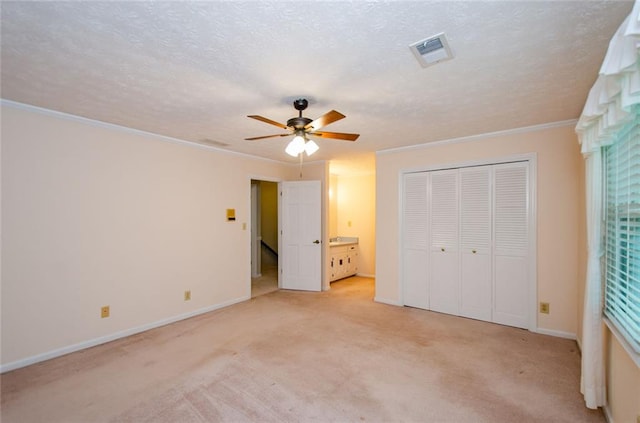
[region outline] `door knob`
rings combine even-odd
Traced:
[[[474,250],[472,250],[472,253],[475,254],[477,252],[474,248]]]
[[[444,252],[445,250],[445,248],[441,248],[441,251]]]
[[[314,244],[318,244],[321,242],[318,240],[313,241]]]

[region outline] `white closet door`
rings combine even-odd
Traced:
[[[492,229],[491,166],[486,166],[460,169],[460,315],[467,317],[488,321],[492,321],[492,253],[491,249]]]
[[[459,279],[459,254],[458,238],[459,234],[458,215],[458,177],[459,173],[457,169],[450,170],[434,171],[430,173],[431,179],[430,211],[431,215],[430,228],[431,239],[430,248],[430,267],[429,300],[431,310],[455,315],[459,314],[459,298],[460,294]]]
[[[402,253],[403,259],[402,275],[403,279],[403,301],[404,305],[428,309],[429,305],[428,296],[428,251],[427,247],[428,239],[428,193],[427,195],[429,173],[424,172],[404,175],[403,204],[403,226],[402,241],[403,249]]]
[[[528,328],[528,312],[529,306],[528,289],[528,230],[529,226],[528,217],[528,164],[525,162],[494,165],[495,194],[494,239],[494,305],[493,322],[523,328]]]

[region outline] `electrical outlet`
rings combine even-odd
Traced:
[[[190,290],[186,290],[185,292],[184,290],[184,301],[187,301],[191,300],[191,292]]]
[[[105,306],[101,307],[101,318],[106,318],[110,316],[110,306]]]
[[[541,302],[540,305],[540,313],[547,314],[551,313],[550,312],[550,307],[549,303],[543,302]]]

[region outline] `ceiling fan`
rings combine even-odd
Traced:
[[[308,135],[326,138],[354,141],[360,136],[358,134],[318,131],[322,128],[345,117],[346,116],[334,110],[328,112],[314,120],[302,116],[302,111],[306,109],[308,105],[308,101],[302,98],[294,101],[293,104],[294,108],[299,111],[299,115],[288,120],[286,125],[258,115],[248,115],[247,117],[267,123],[289,131],[288,133],[245,138],[245,140],[258,140],[268,138],[295,135],[294,141],[287,148],[287,153],[295,156],[304,151],[309,155],[318,149],[317,145],[312,141],[308,142],[308,146],[305,151],[305,144]],[[293,146],[295,140],[298,144]]]

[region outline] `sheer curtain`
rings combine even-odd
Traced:
[[[640,0],[636,0],[632,12],[622,24],[610,42],[609,47],[596,82],[592,88],[576,128],[586,162],[586,198],[588,258],[585,286],[582,343],[582,361],[581,388],[587,407],[595,408],[606,404],[606,394],[604,364],[602,312],[602,277],[601,260],[603,252],[602,233],[603,204],[602,193],[603,183],[601,149],[615,140],[617,132],[627,123],[640,117],[635,106],[640,104]]]

